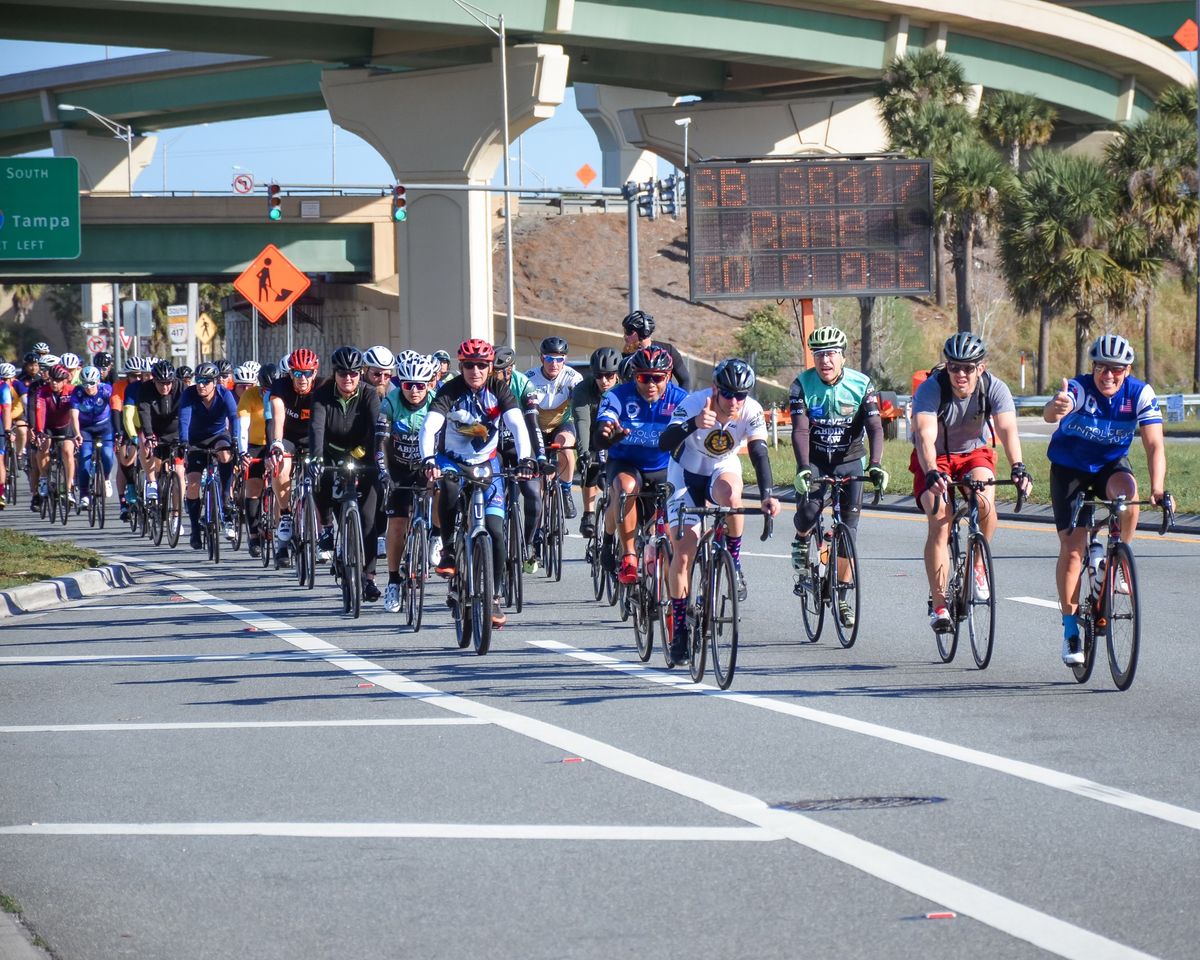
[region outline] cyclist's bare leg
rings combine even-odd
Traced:
[[[1088,530],[1082,526],[1073,531],[1058,531],[1060,542],[1060,551],[1056,567],[1056,581],[1059,597],[1061,614],[1073,615],[1077,612],[1083,566],[1088,534]]]
[[[982,489],[978,494],[978,505],[980,529],[987,541],[991,543],[997,525],[998,519],[995,507],[995,486],[990,486]],[[969,472],[968,476],[972,479],[984,481],[995,479],[992,471],[985,467],[976,467]]]
[[[949,534],[951,515],[948,504],[928,490],[921,495],[920,505],[927,518],[927,536],[924,551],[924,559],[928,582],[934,607],[945,606],[949,561]],[[936,509],[931,515],[929,511],[935,502]]]
[[[619,517],[620,525],[621,555],[628,555],[634,553],[634,539],[636,530],[637,504],[635,495],[641,490],[640,477],[620,471],[616,476],[617,491],[627,494],[623,516]],[[619,493],[614,499],[614,508],[619,500]]]
[[[718,505],[734,508],[742,508],[743,479],[739,473],[726,472],[718,475],[712,482],[710,488],[713,499]],[[726,519],[726,532],[729,537],[740,537],[744,531],[745,518],[741,515],[730,514]]]
[[[1120,472],[1112,475],[1107,483],[1106,495],[1110,500],[1122,496],[1131,501],[1136,501],[1138,497],[1138,489],[1136,479],[1132,474]],[[1134,505],[1126,507],[1121,516],[1120,525],[1122,540],[1128,543],[1133,540],[1140,512],[1140,507]]]
[[[285,507],[290,511],[291,503],[291,476],[293,460],[291,456],[284,456],[279,462],[279,467],[272,481],[274,491],[276,496],[275,503],[275,515],[272,519],[277,526],[280,512]]]
[[[74,485],[75,478],[76,450],[74,442],[66,442],[62,444],[63,457],[67,489],[70,490]]]
[[[589,513],[594,511],[599,494],[599,486],[581,487],[584,513]]]
[[[556,434],[553,442],[559,446],[558,455],[558,479],[564,483],[570,483],[573,479],[575,463],[575,444],[576,440],[574,432],[563,430]]]
[[[690,524],[684,527],[681,539],[673,540],[674,548],[668,578],[668,591],[671,599],[682,599],[687,597],[689,592],[688,580],[692,562],[696,554],[699,540],[698,526]],[[675,536],[674,516],[672,517],[671,536]]]

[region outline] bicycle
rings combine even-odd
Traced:
[[[504,598],[506,606],[512,607],[518,614],[523,610],[523,560],[525,556],[523,499],[519,482],[512,476],[505,476],[505,537],[506,559],[502,573]]]
[[[543,509],[540,548],[540,559],[547,576],[557,582],[562,580],[562,552],[565,533],[565,524],[562,486],[558,481],[555,462],[552,458],[543,468],[541,477]],[[552,443],[547,445],[547,457],[561,449],[560,445]]]
[[[358,472],[363,465],[352,458],[345,458],[333,466],[323,468],[324,472],[335,471],[332,486],[332,497],[334,508],[334,551],[330,569],[335,581],[341,588],[343,613],[357,619],[361,612],[364,557],[362,520],[358,500]],[[315,500],[312,505],[315,513]]]
[[[1024,494],[1015,480],[979,480],[968,477],[951,479],[946,499],[952,514],[949,533],[950,571],[946,588],[946,603],[951,623],[951,630],[934,633],[942,662],[952,662],[956,652],[962,623],[966,621],[974,661],[978,669],[986,669],[990,662],[994,642],[996,595],[993,560],[987,539],[983,536],[979,523],[979,493],[987,486],[1017,486],[1018,491],[1015,512],[1019,513],[1024,503]],[[982,569],[987,586],[987,597],[981,597],[976,582],[976,569]],[[965,519],[968,523],[966,549],[963,548],[960,524]],[[962,505],[956,505],[956,491],[964,491]]]
[[[107,479],[103,472],[103,466],[100,443],[93,438],[92,443],[92,461],[89,473],[89,490],[91,494],[88,509],[88,515],[89,527],[103,529],[105,524],[106,514],[106,485]]]
[[[638,655],[641,662],[648,662],[653,653],[655,627],[663,632],[667,631],[670,605],[667,589],[667,575],[672,554],[668,532],[666,504],[674,489],[670,484],[662,482],[633,495],[622,493],[618,513],[622,514],[627,496],[637,496],[639,513],[643,503],[648,501],[653,505],[647,516],[640,517],[635,532],[635,554],[639,559],[639,574],[636,583],[626,588],[627,604],[632,618]]]
[[[589,563],[594,597],[598,601],[605,599],[606,593],[609,605],[615,604],[617,597],[617,582],[615,570],[605,570],[603,551],[605,518],[610,501],[610,492],[608,484],[602,474],[600,479],[599,492],[596,503],[596,522],[594,531],[585,548],[585,560]]]
[[[272,482],[274,474],[272,457],[265,457],[263,483],[257,533],[261,551],[260,559],[264,568],[269,568],[275,555],[274,528],[275,493]]]
[[[858,560],[851,529],[842,518],[840,487],[853,482],[870,482],[870,477],[858,475],[836,475],[815,477],[811,484],[821,486],[821,509],[808,538],[807,567],[798,573],[793,591],[801,598],[802,622],[809,642],[818,642],[823,629],[826,606],[830,610],[839,642],[846,650],[855,644],[859,627],[860,597],[860,578]],[[824,511],[827,499],[833,509],[829,531],[824,530]],[[851,608],[852,624],[845,625],[840,607],[843,601]],[[875,489],[873,505],[879,504],[882,491]]]
[[[181,533],[184,511],[183,503],[184,495],[183,484],[179,474],[183,450],[181,446],[177,444],[172,446],[164,462],[158,487],[157,501],[151,501],[143,497],[141,501],[144,505],[144,520],[152,527],[151,538],[156,546],[161,545],[164,532],[169,546],[173,549],[177,547]]]
[[[1150,501],[1127,501],[1122,496],[1110,501],[1087,496],[1081,491],[1073,500],[1069,532],[1075,531],[1082,508],[1088,507],[1088,551],[1081,577],[1087,581],[1087,595],[1081,598],[1078,608],[1078,621],[1083,628],[1084,664],[1071,666],[1077,683],[1085,683],[1090,678],[1094,664],[1097,636],[1106,635],[1110,673],[1117,690],[1125,691],[1132,684],[1137,667],[1140,643],[1140,609],[1137,597],[1137,580],[1132,549],[1122,538],[1120,528],[1121,515],[1129,506],[1158,506],[1163,510],[1158,534],[1163,537],[1174,524],[1173,506],[1169,494],[1164,494],[1164,504],[1154,504]],[[1106,524],[1108,528],[1106,542],[1102,549],[1096,533]],[[1096,506],[1105,508],[1108,514],[1104,520],[1096,520]]]
[[[318,561],[317,541],[320,533],[320,524],[312,489],[312,483],[307,476],[307,455],[293,457],[293,487],[291,496],[293,517],[293,534],[291,540],[292,548],[295,552],[295,566],[298,585],[310,590],[315,587],[315,572]],[[283,565],[284,559],[277,546],[275,552],[277,570]]]
[[[406,537],[401,564],[401,609],[404,613],[406,625],[415,633],[422,628],[426,584],[430,569],[430,540],[432,524],[433,491],[429,486],[414,488],[413,512]]]
[[[733,508],[719,505],[700,508],[682,507],[680,513],[700,517],[700,540],[689,574],[689,599],[687,609],[687,621],[689,629],[689,670],[694,682],[699,683],[705,674],[707,649],[711,648],[714,676],[720,689],[729,689],[736,668],[739,626],[737,587],[734,561],[726,546],[726,526],[729,515],[762,515],[764,519],[762,541],[767,540],[773,533],[773,519],[756,507]],[[663,648],[668,667],[674,665],[669,652],[670,641],[669,632],[663,632]],[[676,534],[676,540],[682,539],[683,529],[679,524]],[[711,529],[707,525],[710,516],[714,520]]]
[[[50,437],[51,453],[48,469],[48,495],[42,502],[41,516],[52,524],[59,520],[65,527],[70,513],[70,505],[66,480],[66,469],[61,447],[66,442],[75,443],[72,437]]]
[[[15,449],[15,439],[14,434],[10,432],[7,441],[5,455],[5,469],[4,499],[7,506],[12,507],[17,505],[19,492],[18,475],[20,471]]]
[[[245,504],[246,496],[246,479],[247,469],[238,463],[235,467],[230,499],[230,510],[232,514],[232,524],[234,533],[229,544],[234,552],[239,551],[244,538],[244,530],[247,520]]]
[[[215,564],[219,564],[224,512],[223,493],[217,457],[220,450],[203,447],[188,446],[188,453],[199,453],[205,455],[207,462],[200,475],[201,529],[207,550],[207,556]]]

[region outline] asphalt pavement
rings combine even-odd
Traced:
[[[412,635],[375,603],[349,621],[324,569],[314,592],[238,553],[213,566],[187,548],[156,548],[117,527],[92,532],[80,518],[53,529],[21,507],[0,513],[0,525],[71,538],[129,566],[136,586],[2,621],[0,637],[0,891],[19,902],[26,922],[60,960],[319,957],[570,958],[652,957],[1193,958],[1200,931],[1194,891],[1200,883],[1200,725],[1194,703],[1200,668],[1190,655],[1200,611],[1195,588],[1200,537],[1139,535],[1135,543],[1144,609],[1141,666],[1129,692],[1114,690],[1102,650],[1091,682],[1078,686],[1059,659],[1060,623],[1053,601],[1055,533],[1049,525],[1003,522],[996,536],[998,632],[992,665],[979,672],[963,649],[953,664],[940,663],[926,620],[920,516],[865,512],[860,537],[864,593],[859,643],[844,651],[831,636],[804,643],[787,557],[790,513],[766,545],[750,519],[743,560],[750,585],[736,679],[728,693],[636,657],[631,626],[591,598],[581,539],[569,539],[562,583],[530,578],[526,609],[497,634],[486,658],[456,648],[440,581],[429,584],[427,627]]]

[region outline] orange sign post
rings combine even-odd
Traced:
[[[270,323],[275,324],[311,285],[309,278],[287,259],[275,245],[269,243],[243,273],[236,278],[233,285]]]

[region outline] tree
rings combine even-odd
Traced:
[[[1196,121],[1197,105],[1197,92],[1195,86],[1172,85],[1164,90],[1159,96],[1155,106],[1155,113],[1174,118],[1194,127]]]
[[[977,122],[982,133],[1008,149],[1008,161],[1013,171],[1018,171],[1021,151],[1047,143],[1052,134],[1057,113],[1052,107],[1030,94],[1018,93],[1010,91],[996,91],[985,96],[978,112]]]
[[[42,285],[36,284],[17,284],[7,288],[11,293],[11,301],[15,316],[15,322],[22,325],[26,323],[35,303],[42,293]]]
[[[59,327],[62,337],[62,349],[77,353],[84,353],[85,341],[82,326],[82,297],[81,288],[74,284],[56,284],[48,287],[46,296]]]
[[[969,332],[972,326],[970,299],[970,281],[973,262],[973,247],[977,233],[997,220],[1001,209],[1001,197],[1011,184],[1013,174],[997,151],[976,136],[958,140],[935,166],[933,180],[936,205],[948,224],[956,286],[957,330]]]
[[[761,376],[772,376],[781,368],[795,363],[802,352],[792,332],[792,324],[776,304],[772,304],[747,313],[743,326],[733,336],[741,355],[751,358],[756,371]]]
[[[874,334],[873,323],[877,297],[857,297],[859,309],[860,331],[860,370],[870,375],[872,371]]]

